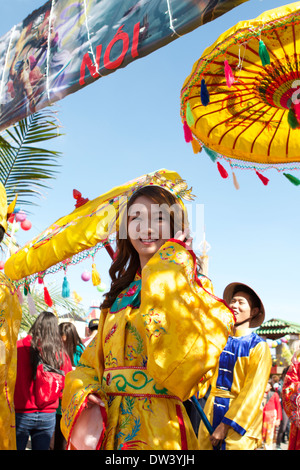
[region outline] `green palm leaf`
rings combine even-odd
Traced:
[[[68,313],[70,318],[74,318],[79,317],[84,318],[86,314],[82,306],[78,305],[71,297],[67,299],[62,297],[61,292],[61,288],[55,284],[48,285],[49,292],[53,302],[55,310],[56,310],[59,318],[60,314]],[[21,331],[28,332],[30,328],[35,321],[37,317],[30,313],[26,296],[23,296],[24,301],[22,304],[22,318],[20,327]],[[32,286],[30,294],[34,301],[37,315],[44,310],[51,311],[44,301],[43,289],[36,286]]]
[[[48,141],[62,135],[59,131],[60,127],[57,118],[56,113],[48,109],[44,109],[22,120],[12,127],[5,130],[0,137],[0,180],[6,188],[8,201],[12,200],[17,192],[18,194],[18,203],[22,205],[27,205],[34,204],[31,197],[37,197],[41,196],[43,188],[48,188],[48,181],[57,175],[59,166],[58,161],[61,156],[60,152],[53,150],[45,149],[40,147],[41,142]]]

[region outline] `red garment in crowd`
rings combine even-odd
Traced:
[[[287,373],[283,384],[282,395],[282,400],[284,409],[290,421],[290,425],[289,450],[300,450],[300,351],[297,351],[293,356],[291,365]]]
[[[54,413],[59,405],[59,399],[41,410],[37,406],[35,402],[33,373],[30,358],[31,335],[27,335],[24,339],[17,341],[17,374],[14,397],[15,413],[31,413],[41,411],[47,413]],[[65,375],[72,370],[72,365],[69,356],[64,352],[64,357],[63,364],[61,368],[65,373]]]

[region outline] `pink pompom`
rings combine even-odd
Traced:
[[[26,231],[31,229],[32,225],[32,223],[27,219],[21,222],[21,228]]]
[[[26,220],[26,216],[27,217],[25,212],[24,211],[20,211],[15,214],[15,220],[18,222],[22,222]]]
[[[84,271],[81,275],[81,279],[86,282],[90,280],[91,276],[90,272],[86,271]]]
[[[0,270],[3,270],[4,268],[5,261],[4,263],[4,261],[0,261]]]

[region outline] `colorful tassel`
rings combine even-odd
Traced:
[[[53,303],[53,302],[48,291],[47,287],[44,287],[44,300],[47,306],[52,307]]]
[[[205,151],[213,162],[215,162],[217,160],[218,156],[218,154],[213,150],[205,146],[204,147]]]
[[[38,276],[38,284],[43,284],[43,277],[42,276]]]
[[[259,43],[259,55],[263,66],[269,65],[270,63],[270,57],[266,47],[263,41],[260,38]]]
[[[235,80],[233,74],[232,70],[227,60],[224,61],[225,69],[224,67],[226,83],[229,88],[232,86]]]
[[[218,162],[217,161],[217,166],[220,174],[222,178],[226,179],[228,176],[228,174],[225,168]]]
[[[204,79],[202,79],[201,82],[201,88],[200,95],[201,101],[203,106],[207,106],[209,103],[210,99],[206,84]]]
[[[62,287],[62,296],[63,298],[67,298],[70,297],[70,286],[66,276],[64,276]]]
[[[193,139],[191,143],[192,143],[192,146],[194,154],[200,153],[202,150],[200,143],[195,139]]]
[[[29,295],[27,294],[30,293],[30,288],[28,283],[26,282],[25,281],[24,288],[24,296],[25,296]]]
[[[298,128],[299,128],[299,123],[296,116],[294,108],[291,107],[288,112],[288,118],[287,116],[288,123],[290,128],[294,130]]]
[[[18,287],[17,292],[17,294],[20,305],[22,305],[24,301],[24,299],[22,293]]]
[[[37,313],[34,301],[30,293],[28,293],[27,296],[27,300],[29,312],[32,316],[36,316],[37,314]]]
[[[256,172],[256,173],[259,178],[263,183],[265,186],[269,183],[269,179],[267,178],[263,175],[257,171]]]
[[[236,173],[232,172],[234,186],[238,191],[240,188],[240,187],[235,174]]]
[[[294,176],[290,174],[284,173],[283,174],[290,182],[296,186],[299,186],[300,184],[300,180]]]
[[[96,268],[96,266],[94,262],[92,265],[92,282],[94,286],[98,286],[101,282],[101,279],[99,274]]]
[[[184,121],[184,125],[183,125],[185,140],[187,143],[191,142],[193,138],[192,133],[186,121]]]
[[[191,127],[193,126],[195,122],[191,108],[189,101],[187,104],[186,111],[186,120],[189,127]]]

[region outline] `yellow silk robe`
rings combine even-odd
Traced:
[[[2,273],[0,273],[0,393],[0,450],[16,450],[15,423],[14,400],[14,391],[16,378],[17,364],[17,350],[16,345],[22,314],[20,305],[17,294],[7,277]]]
[[[225,450],[253,450],[261,445],[262,425],[262,401],[271,370],[271,356],[268,344],[250,329],[245,328],[236,331],[234,336],[230,337],[220,357],[217,370],[211,381],[211,390],[204,409],[206,415],[214,430],[222,422],[231,426],[221,448]],[[201,421],[198,436],[201,450],[213,450],[205,425]],[[201,391],[203,396],[210,383],[206,382]]]
[[[62,431],[69,443],[78,419],[85,408],[88,394],[95,393],[104,401],[105,410],[102,414],[105,428],[94,447],[110,450],[115,449],[165,450],[198,449],[198,443],[182,402],[194,394],[200,379],[204,381],[211,375],[234,324],[232,312],[223,302],[208,291],[210,282],[204,277],[200,277],[207,290],[197,278],[194,252],[187,250],[184,244],[170,239],[149,261],[142,271],[142,279],[138,276],[117,298],[109,311],[102,311],[97,336],[84,352],[76,369],[67,375],[62,402]],[[87,423],[87,429],[93,429],[92,423]]]

